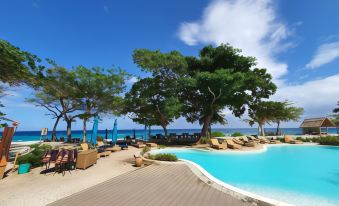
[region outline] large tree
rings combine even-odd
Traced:
[[[56,133],[57,127],[60,120],[63,116],[64,111],[62,109],[60,105],[59,99],[47,92],[45,91],[43,87],[39,87],[41,88],[37,89],[34,97],[26,99],[26,101],[35,105],[38,107],[42,107],[46,109],[48,111],[47,115],[51,116],[55,121],[52,131],[52,141],[56,141],[57,136]]]
[[[217,47],[209,46],[203,48],[200,52],[198,57],[186,57],[186,61],[188,66],[188,76],[182,77],[179,81],[180,88],[178,93],[183,106],[182,114],[186,117],[187,121],[192,122],[198,121],[202,126],[201,132],[202,136],[208,136],[208,129],[211,124],[218,123],[224,124],[225,122],[222,112],[225,108],[230,109],[236,117],[240,117],[245,111],[245,105],[251,102],[258,102],[263,98],[267,98],[275,92],[276,86],[271,82],[272,76],[266,72],[266,69],[255,68],[256,62],[254,57],[248,57],[241,55],[241,50],[233,48],[232,46],[223,44]]]
[[[126,94],[125,99],[125,112],[131,114],[131,119],[136,122],[142,124],[149,126],[154,125],[158,125],[162,127],[164,131],[165,136],[167,136],[167,127],[172,121],[180,116],[180,111],[181,105],[179,101],[173,88],[165,88],[171,85],[163,84],[160,78],[155,77],[153,78],[146,78],[138,80],[132,87],[130,91]]]
[[[249,107],[248,114],[250,119],[248,120],[247,120],[252,127],[256,122],[258,125],[258,134],[262,136],[265,136],[265,132],[263,126],[267,123],[269,123],[275,120],[275,113],[277,109],[282,109],[283,107],[282,103],[281,102],[267,101],[263,101],[261,102],[257,102],[249,105]]]
[[[273,122],[277,123],[276,135],[278,135],[281,133],[280,130],[280,126],[281,122],[294,121],[298,121],[303,113],[304,109],[299,107],[296,107],[292,106],[292,103],[287,101],[283,101],[285,102],[278,102],[272,106],[274,106],[276,107],[273,112]]]
[[[181,105],[179,101],[177,93],[178,85],[178,79],[186,73],[187,65],[185,57],[175,50],[168,53],[163,53],[158,50],[152,51],[145,49],[138,49],[134,51],[133,58],[134,61],[143,71],[151,73],[151,77],[138,80],[132,87],[130,92],[127,93],[125,97],[126,102],[125,113],[130,113],[133,121],[150,126],[153,125],[158,125],[162,127],[166,136],[167,136],[167,127],[172,121],[180,116],[180,111]]]
[[[56,100],[61,109],[63,119],[66,123],[67,127],[67,135],[68,141],[71,141],[71,130],[72,122],[81,115],[80,111],[82,106],[78,99],[78,86],[75,80],[75,74],[72,72],[60,66],[54,65],[54,67],[47,70],[43,81],[42,86],[41,92],[51,97]]]
[[[75,76],[76,85],[77,91],[77,99],[82,106],[83,113],[79,117],[83,119],[83,140],[86,141],[86,124],[89,118],[95,115],[99,115],[101,113],[113,113],[118,116],[122,110],[122,97],[119,95],[125,90],[125,81],[129,75],[121,69],[107,69],[96,67],[90,69],[83,66],[77,66],[73,72]]]

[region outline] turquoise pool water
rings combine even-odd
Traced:
[[[222,181],[247,191],[267,197],[298,205],[339,205],[339,147],[315,146],[277,146],[273,147],[268,147],[267,151],[258,153],[229,153],[213,151],[213,152],[188,149],[163,149],[155,152],[168,153],[174,153],[181,159],[189,160],[196,163],[202,167],[213,176]]]

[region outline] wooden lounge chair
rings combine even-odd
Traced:
[[[246,138],[250,141],[252,141],[259,144],[260,142],[260,140],[252,136],[246,136]]]
[[[231,149],[240,149],[243,147],[240,145],[235,143],[234,141],[230,139],[226,139],[227,147]]]
[[[268,140],[264,137],[258,137],[258,138],[261,142],[263,144],[270,144],[270,141]]]
[[[106,148],[105,150],[108,151],[112,152],[121,151],[122,150],[120,146],[116,145],[114,145],[114,146]]]
[[[217,139],[211,139],[211,147],[219,150],[222,149],[227,149],[227,146],[226,142],[224,142],[220,144]]]
[[[303,144],[303,142],[299,140],[294,139],[293,137],[289,135],[285,135],[284,137],[285,143],[294,144]]]
[[[156,147],[159,146],[155,143],[146,143],[146,146],[151,147]]]
[[[131,145],[137,148],[144,148],[146,145],[141,141],[140,141],[134,140],[136,141],[132,141]]]
[[[245,137],[240,137],[242,138],[234,138],[237,140],[243,143],[242,144],[242,145],[248,147],[255,147],[256,145],[256,143],[252,141],[247,141],[249,140]]]
[[[233,138],[232,141],[232,142],[241,146],[244,146],[244,142],[237,138]]]

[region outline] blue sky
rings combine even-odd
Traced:
[[[134,64],[131,57],[132,51],[136,48],[161,49],[163,51],[178,50],[187,55],[196,55],[199,49],[208,44],[230,43],[242,49],[245,55],[257,56],[259,66],[268,68],[279,87],[277,94],[272,97],[273,100],[289,100],[306,109],[303,118],[329,115],[339,99],[339,11],[339,1],[333,0],[320,1],[314,0],[301,1],[289,0],[189,0],[181,1],[177,0],[165,1],[148,0],[144,1],[133,0],[119,1],[82,1],[13,0],[0,2],[0,37],[23,49],[35,54],[42,58],[52,58],[59,64],[68,67],[80,65],[109,67],[114,64],[137,76],[144,76]],[[38,130],[43,127],[51,127],[53,122],[44,110],[23,102],[33,93],[30,89],[22,87],[10,89],[2,100],[6,107],[2,109],[9,117],[21,121],[20,130]],[[246,123],[232,116],[229,111],[225,110],[229,124],[225,127],[249,127]],[[172,124],[169,128],[199,128],[198,124],[188,124],[182,118]],[[142,125],[136,125],[127,118],[119,118],[120,129],[133,128],[142,128]],[[112,128],[113,118],[104,118],[99,129]],[[291,122],[282,125],[286,127],[297,127],[300,122]],[[81,121],[74,124],[74,129],[81,129]],[[65,127],[63,122],[58,129],[63,131]]]

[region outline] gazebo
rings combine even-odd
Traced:
[[[321,118],[315,118],[305,119],[300,126],[303,130],[303,134],[328,134],[328,128],[331,127],[336,127],[336,126],[329,118],[325,117]],[[322,132],[322,128],[326,128],[326,133]]]

